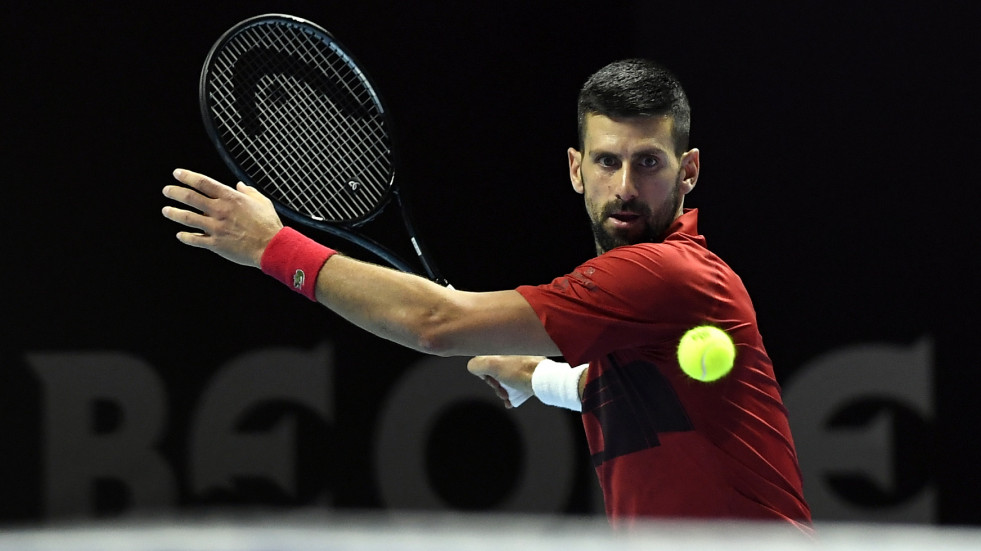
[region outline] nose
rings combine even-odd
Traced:
[[[621,171],[621,175],[620,182],[617,182],[615,196],[623,202],[626,203],[636,198],[638,194],[638,190],[635,180],[635,176],[629,163],[625,163]]]

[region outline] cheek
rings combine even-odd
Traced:
[[[585,186],[585,195],[591,198],[592,201],[597,202],[604,201],[611,197],[615,194],[616,183],[607,175],[599,176],[594,176],[588,179],[588,185]]]
[[[602,205],[609,201],[611,196],[608,187],[601,185],[592,185],[586,189],[584,195],[588,204],[598,205]]]
[[[595,221],[599,219],[601,213],[605,207],[606,201],[596,196],[596,194],[588,192],[584,194],[584,200],[587,213],[591,220]]]
[[[577,190],[583,195],[586,206],[591,210],[597,204],[602,205],[606,201],[604,198],[607,192],[607,184],[603,182],[602,178],[599,178],[595,175],[584,174],[585,178],[581,182],[581,190]]]
[[[673,180],[662,180],[650,182],[646,189],[645,199],[650,203],[657,204],[661,203],[671,198],[678,183]]]

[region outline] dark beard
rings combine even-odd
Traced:
[[[663,241],[668,229],[674,221],[680,202],[680,195],[677,184],[668,199],[656,214],[646,205],[638,204],[633,201],[627,203],[617,200],[609,203],[604,207],[601,217],[592,223],[592,230],[599,254],[607,252],[617,247],[646,242],[658,242]],[[616,212],[622,210],[630,211],[639,215],[646,221],[646,231],[636,238],[630,238],[625,234],[610,234],[602,226],[603,222]]]

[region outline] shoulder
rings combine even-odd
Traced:
[[[622,276],[652,274],[661,277],[671,277],[701,269],[710,265],[714,255],[694,240],[672,239],[661,243],[643,243],[618,247],[583,264],[583,266],[612,271]]]
[[[680,239],[672,238],[663,242],[628,245],[619,247],[584,262],[566,275],[558,277],[548,284],[521,290],[523,295],[542,294],[596,302],[642,305],[669,297],[680,297],[689,295],[688,289],[703,287],[706,281],[718,281],[720,262],[696,239]]]

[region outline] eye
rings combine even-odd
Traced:
[[[603,155],[596,158],[596,164],[604,168],[612,168],[618,166],[618,160],[616,157],[609,155]]]
[[[648,169],[657,167],[659,164],[659,159],[655,156],[644,156],[639,159],[639,165],[644,168]]]

